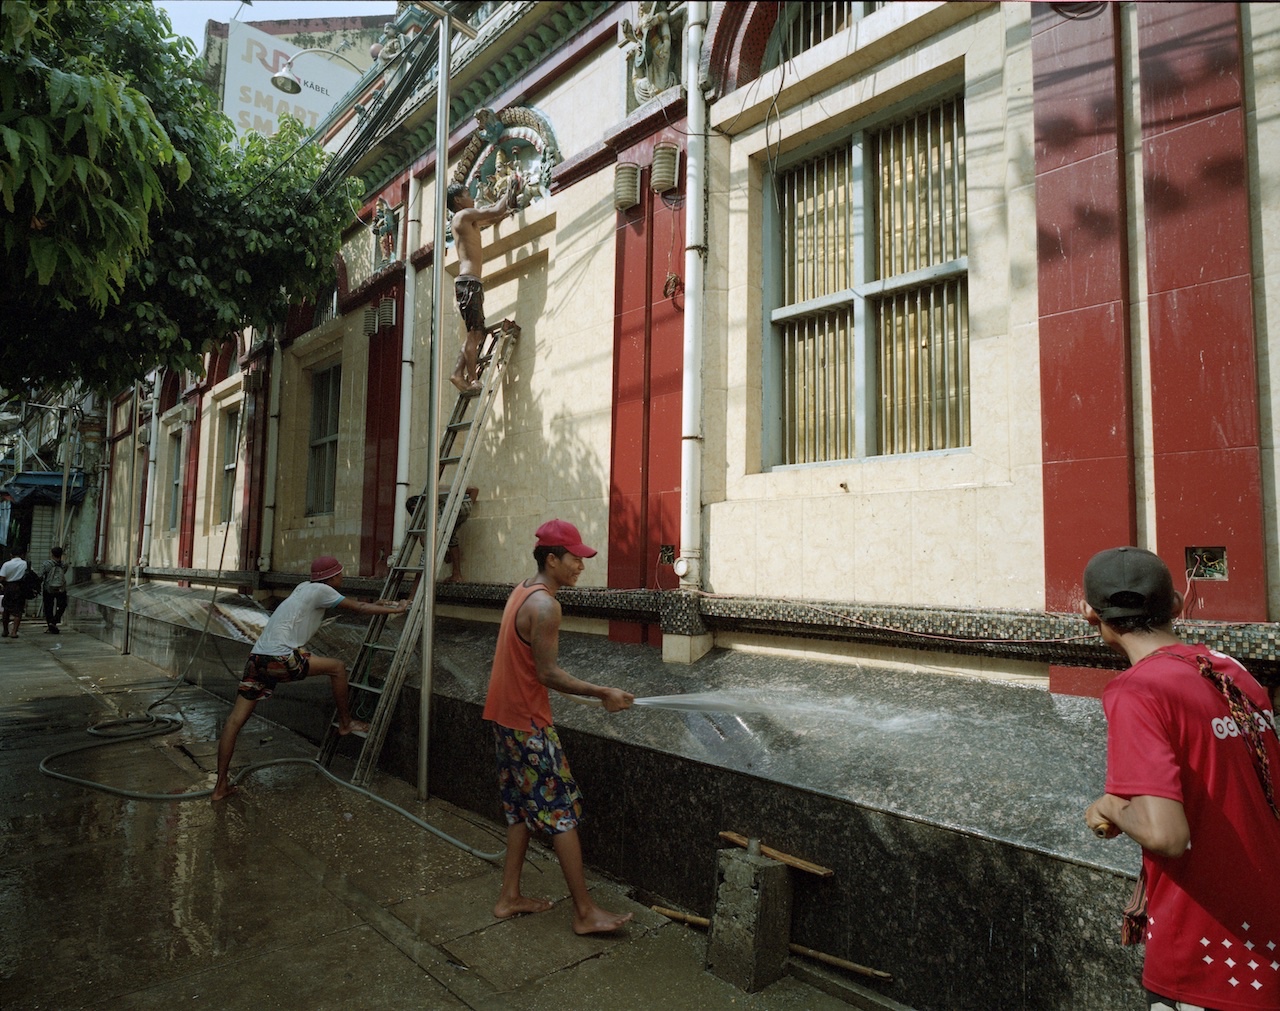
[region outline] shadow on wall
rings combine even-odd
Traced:
[[[491,420],[480,443],[471,483],[481,487],[481,497],[502,503],[495,515],[474,517],[461,531],[463,555],[475,554],[486,577],[514,582],[529,575],[534,529],[554,514],[578,524],[589,544],[603,545],[607,539],[603,524],[592,522],[586,503],[607,502],[608,465],[594,448],[588,430],[589,416],[571,413],[589,377],[599,375],[597,360],[571,360],[572,347],[583,342],[572,330],[574,315],[589,282],[588,276],[556,275],[557,289],[567,292],[548,313],[548,284],[556,263],[534,253],[506,275],[516,280],[516,296],[509,304],[496,301],[486,314],[490,323],[506,316],[521,325],[521,335],[503,380],[500,413]],[[567,405],[555,419],[547,420],[543,393],[535,392],[534,379],[540,370],[547,380],[541,386]],[[604,334],[604,352],[611,355],[611,335]],[[600,572],[589,574],[588,583],[603,582]]]

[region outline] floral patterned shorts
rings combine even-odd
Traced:
[[[508,826],[523,822],[531,831],[557,834],[575,829],[581,818],[582,798],[571,772],[554,726],[527,732],[518,731],[494,723],[494,738],[501,800]]]
[[[296,647],[291,653],[278,656],[251,653],[246,663],[238,689],[238,695],[254,702],[270,698],[278,683],[300,681],[308,677],[310,652]]]

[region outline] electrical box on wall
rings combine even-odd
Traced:
[[[1186,575],[1190,579],[1224,581],[1228,579],[1227,557],[1225,547],[1185,547],[1184,554]]]

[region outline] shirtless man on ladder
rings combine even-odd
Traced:
[[[506,217],[514,210],[519,187],[519,178],[513,175],[502,198],[492,205],[477,207],[465,183],[453,183],[447,190],[446,201],[459,259],[459,272],[455,282],[455,294],[464,332],[464,343],[449,381],[460,391],[465,392],[481,388],[477,376],[477,359],[486,328],[485,323],[481,274],[483,261],[481,229]]]

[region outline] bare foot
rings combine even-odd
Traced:
[[[482,384],[477,380],[469,380],[458,374],[450,375],[450,381],[460,392],[479,391],[482,389]]]
[[[545,912],[551,909],[553,904],[550,900],[526,897],[522,895],[510,900],[500,898],[493,910],[493,915],[499,919],[506,919],[518,915]]]
[[[219,801],[239,792],[238,787],[230,784],[224,784],[220,783],[215,785],[211,798],[212,801]]]
[[[340,736],[345,736],[351,733],[364,734],[368,734],[370,730],[370,723],[360,720],[349,720],[345,725],[340,723],[338,730]]]
[[[620,928],[633,918],[634,913],[620,914],[612,913],[596,906],[586,917],[575,915],[573,921],[573,929],[575,933],[581,935],[597,933],[610,933]]]

